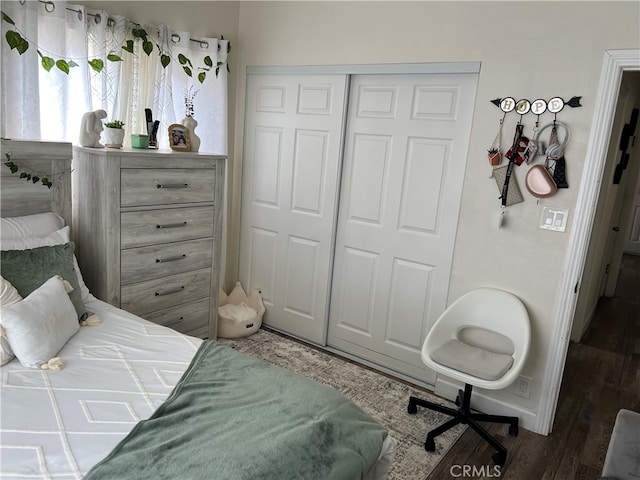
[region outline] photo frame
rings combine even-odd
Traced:
[[[171,124],[168,128],[169,141],[169,145],[172,150],[177,151],[181,151],[186,152],[190,151],[190,142],[189,133],[187,129],[184,125],[178,124]]]

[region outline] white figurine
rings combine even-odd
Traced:
[[[100,135],[103,130],[102,119],[106,118],[108,113],[101,109],[91,112],[85,113],[82,118],[79,139],[80,146],[98,148],[103,148],[103,146],[100,142]]]

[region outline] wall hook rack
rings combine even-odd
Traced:
[[[570,100],[565,101],[560,97],[554,97],[548,100],[538,99],[531,101],[524,99],[516,100],[512,97],[497,98],[490,101],[495,105],[501,109],[505,114],[514,111],[522,116],[530,112],[538,116],[547,111],[556,114],[559,112],[567,105],[573,108],[581,107],[580,101],[582,96],[573,96]]]

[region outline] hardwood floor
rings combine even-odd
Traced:
[[[458,478],[521,480],[569,480],[573,479],[596,480],[601,472],[616,414],[622,407],[640,412],[640,256],[624,255],[615,297],[600,300],[592,323],[582,342],[570,344],[553,430],[549,436],[538,435],[522,429],[517,437],[509,437],[506,426],[491,425],[488,430],[501,441],[509,451],[507,462],[499,475],[490,459],[493,451],[473,430],[468,429],[428,478],[435,480]],[[466,464],[469,475],[463,475]]]

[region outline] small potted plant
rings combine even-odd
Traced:
[[[488,156],[490,163],[492,166],[496,166],[500,164],[502,159],[502,157],[500,151],[496,148],[490,148],[488,151]]]
[[[111,148],[121,148],[123,143],[125,131],[124,132],[123,126],[125,125],[122,121],[118,120],[112,120],[104,123],[104,143],[106,147]]]

